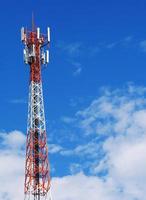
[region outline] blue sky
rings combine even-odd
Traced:
[[[78,99],[82,99],[87,106],[91,99],[98,95],[98,89],[102,86],[107,86],[116,87],[121,86],[126,82],[132,81],[138,84],[145,84],[145,68],[146,60],[145,53],[140,46],[140,42],[145,40],[146,36],[145,19],[145,11],[146,1],[96,1],[92,0],[83,2],[82,0],[74,1],[62,1],[17,1],[9,2],[9,7],[7,1],[1,3],[1,10],[0,14],[1,26],[1,58],[1,80],[0,88],[2,92],[1,103],[2,104],[1,111],[4,114],[1,120],[2,125],[1,129],[13,129],[17,126],[21,130],[25,131],[25,123],[27,115],[26,110],[27,105],[19,104],[10,104],[10,101],[17,99],[27,101],[28,91],[27,85],[28,83],[28,67],[23,64],[22,55],[22,45],[20,41],[20,30],[21,26],[26,26],[31,27],[31,13],[34,12],[36,24],[45,32],[48,25],[51,27],[51,45],[50,52],[51,56],[50,63],[43,76],[44,82],[44,86],[46,114],[48,120],[56,120],[63,115],[74,113],[74,108],[70,106],[70,102]],[[16,114],[22,113],[21,117],[12,118],[14,110]]]
[[[24,151],[25,137],[27,122],[27,108],[29,76],[29,67],[23,63],[23,45],[20,40],[20,30],[22,26],[31,28],[31,16],[33,11],[36,25],[45,33],[49,25],[51,29],[50,63],[47,68],[42,71],[43,79],[44,99],[48,139],[50,151],[51,171],[52,177],[56,177],[59,179],[53,179],[57,195],[55,200],[60,200],[60,195],[57,184],[59,180],[68,180],[70,185],[74,185],[75,180],[82,180],[95,177],[91,184],[95,181],[99,188],[94,188],[95,194],[98,189],[105,192],[99,194],[99,199],[108,200],[136,200],[145,200],[145,193],[143,187],[146,181],[141,177],[146,177],[146,175],[143,169],[146,166],[144,153],[146,144],[145,122],[146,118],[146,87],[146,24],[146,0],[85,0],[64,0],[22,1],[15,0],[1,2],[0,11],[0,21],[1,29],[0,36],[1,40],[0,61],[1,70],[0,87],[0,111],[1,115],[0,122],[0,141],[1,145],[0,152],[0,158],[5,153],[5,149],[12,151],[19,161],[21,155]],[[86,200],[81,193],[76,192],[77,196],[72,199]],[[141,172],[136,176],[134,173],[133,162]],[[121,155],[121,160],[127,163],[126,170],[118,159],[118,155]],[[134,183],[139,185],[139,190],[135,193]],[[69,196],[66,195],[62,200],[68,200]],[[127,152],[126,156],[122,150],[124,147]],[[10,137],[15,138],[11,145]],[[132,158],[134,154],[136,158],[134,162]],[[144,156],[139,158],[139,152]],[[91,187],[85,186],[85,191]],[[104,190],[108,185],[109,191]],[[19,167],[22,174],[23,167]],[[137,166],[136,163],[141,163],[141,166]],[[128,179],[126,175],[131,172]],[[97,200],[95,196],[91,200]],[[133,186],[130,181],[133,180]],[[68,179],[65,177],[72,176]],[[15,145],[18,149],[14,148]]]

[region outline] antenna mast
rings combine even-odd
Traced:
[[[48,30],[47,35],[45,35],[40,33],[40,28],[35,28],[33,13],[32,16],[32,30],[28,31],[22,26],[21,33],[21,40],[25,46],[23,51],[24,55],[24,60],[25,64],[29,65],[30,69],[29,93],[28,112],[27,136],[26,149],[26,153],[25,176],[25,182],[24,186],[25,200],[52,200],[51,196],[50,187],[51,186],[50,181],[50,171],[48,157],[47,137],[45,119],[43,98],[42,85],[41,70],[43,65],[47,65],[49,61],[49,51],[46,49],[50,43],[50,28],[46,29]]]

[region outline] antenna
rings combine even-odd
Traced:
[[[34,16],[34,12],[32,12],[32,31],[35,31],[35,27]]]

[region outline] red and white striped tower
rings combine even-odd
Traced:
[[[50,187],[50,171],[48,157],[48,150],[47,143],[46,130],[44,110],[43,96],[42,87],[41,70],[43,66],[49,62],[49,51],[45,49],[49,46],[50,42],[50,30],[48,27],[48,33],[45,35],[40,33],[40,28],[35,28],[33,24],[31,32],[22,27],[21,32],[21,39],[24,44],[24,62],[30,66],[30,75],[29,92],[28,115],[27,134],[26,153],[25,176],[25,182],[24,186],[25,200],[52,200],[51,196]]]

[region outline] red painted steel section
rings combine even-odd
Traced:
[[[37,33],[35,32],[30,32],[29,36],[31,37],[28,38],[28,42],[30,45],[34,45],[34,47],[35,57],[32,56],[32,58],[30,66],[30,81],[39,82],[41,81],[41,70],[40,55],[40,45],[42,44],[43,40],[43,39],[42,37],[39,41],[37,38]]]
[[[46,131],[40,132],[39,128],[39,123],[41,123],[34,115],[35,121],[34,123],[36,128],[33,130],[29,130],[27,134],[26,154],[26,158],[25,179],[25,194],[29,194],[31,187],[31,194],[36,195],[46,195],[50,188],[50,173],[48,157],[47,141],[46,136]],[[26,45],[31,48],[34,47],[31,52],[32,54],[34,50],[35,56],[32,55],[30,62],[29,60],[30,70],[30,83],[39,84],[41,81],[41,69],[40,52],[41,44],[42,46],[45,40],[45,39],[42,35],[38,40],[37,36],[37,32],[33,30],[32,32],[28,32],[26,37]]]
[[[44,132],[41,134],[39,140],[36,136],[35,132],[30,130],[29,134],[28,132],[27,143],[26,159],[26,163],[25,184],[25,194],[29,193],[31,187],[31,191],[33,195],[37,195],[39,190],[40,195],[46,195],[50,188],[50,174],[48,158],[48,150],[46,144],[47,139],[46,138],[46,133]],[[41,176],[42,181],[40,182],[39,183],[39,179]],[[37,160],[38,160],[40,164],[38,165],[36,161]],[[37,146],[38,146],[38,150],[34,147]],[[33,165],[33,169],[32,167]]]

